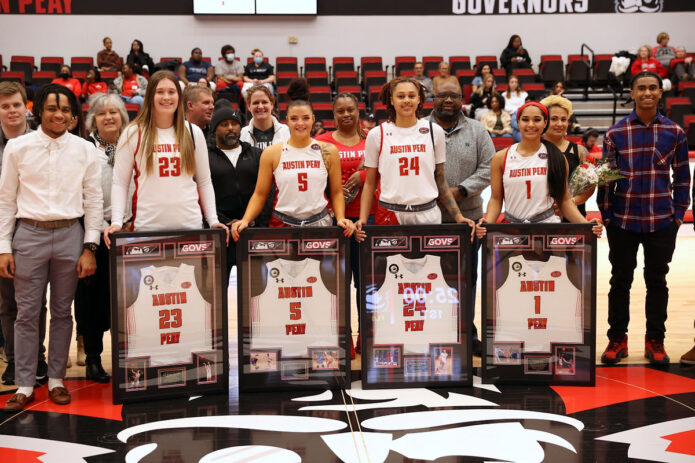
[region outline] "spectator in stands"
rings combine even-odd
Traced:
[[[96,67],[94,67],[88,71],[86,75],[86,80],[82,87],[81,99],[85,101],[95,94],[108,92],[108,87],[106,83],[101,80],[101,75],[99,69]]]
[[[451,193],[463,215],[475,221],[483,217],[481,192],[489,186],[490,162],[495,151],[492,141],[484,127],[481,123],[465,116],[462,110],[462,92],[459,84],[446,83],[440,87],[440,93],[435,95],[433,111],[429,117],[430,121],[435,122],[444,129],[446,140],[446,160],[444,166],[445,177]],[[475,311],[475,287],[477,279],[478,259],[481,242],[475,237],[472,246],[472,250],[469,262],[472,276],[471,311]],[[477,328],[473,324],[473,354],[481,356],[481,343],[478,339]],[[443,224],[455,222],[450,214],[441,206]]]
[[[245,142],[249,143],[253,146],[262,150],[274,144],[286,141],[289,137],[289,128],[285,125],[279,122],[274,113],[275,101],[274,97],[268,88],[263,85],[256,85],[247,91],[246,98],[247,106],[252,116],[247,126],[243,127],[241,131],[241,140]]]
[[[79,100],[80,95],[81,97],[82,90],[80,81],[72,76],[72,72],[70,67],[64,64],[60,69],[58,76],[54,79],[51,83],[57,84],[69,88]]]
[[[210,126],[211,135],[208,139],[208,155],[212,182],[215,192],[216,207],[219,220],[230,227],[236,221],[242,218],[255,189],[261,154],[261,150],[239,139],[243,122],[241,115],[228,104],[221,106],[215,110]],[[236,243],[230,239],[227,249],[227,266],[226,281],[229,282],[229,273],[236,262]],[[263,227],[268,226],[271,203],[267,203],[266,207],[256,220],[254,226]]]
[[[95,254],[103,218],[101,183],[101,171],[94,146],[67,132],[79,106],[77,98],[69,89],[52,83],[41,88],[36,97],[36,116],[40,123],[39,130],[10,141],[4,152],[2,179],[0,183],[0,218],[2,234],[0,254],[0,277],[14,278],[15,294],[18,310],[15,326],[15,378],[18,388],[4,408],[9,411],[20,411],[34,399],[42,294],[49,281],[51,289],[48,387],[50,400],[59,406],[71,403],[71,397],[63,382],[73,327],[71,307],[78,281],[93,274],[96,269]],[[50,211],[43,205],[51,203]]]
[[[345,217],[354,222],[358,221],[362,186],[367,173],[363,168],[366,133],[360,128],[358,101],[355,95],[351,93],[341,93],[336,96],[333,103],[333,112],[337,130],[317,135],[316,140],[330,143],[337,147],[340,157],[343,191],[346,203],[345,212]],[[351,274],[355,288],[361,288],[359,276],[359,243],[353,238],[350,242],[350,260]],[[358,334],[356,351],[359,353],[361,349],[360,335]],[[373,213],[377,204],[374,204],[372,213],[368,222],[373,225]],[[358,317],[359,317],[360,301],[357,297]]]
[[[658,34],[656,41],[658,45],[652,48],[652,56],[660,62],[665,69],[669,69],[671,61],[676,58],[676,49],[673,47],[668,45],[670,38],[667,32],[662,32]]]
[[[103,40],[104,49],[98,52],[96,60],[97,67],[102,71],[119,71],[119,61],[120,57],[112,48],[112,39],[106,36]]]
[[[198,85],[212,89],[214,91],[216,87],[215,82],[211,81],[206,78],[201,78],[197,81],[197,85]]]
[[[186,87],[183,93],[183,97],[186,121],[196,125],[200,128],[207,139],[209,133],[208,126],[213,116],[214,106],[214,92],[209,88],[197,85]]]
[[[519,107],[525,103],[528,98],[528,93],[524,91],[516,76],[513,75],[509,77],[506,92],[504,93],[505,101],[504,109],[513,117]]]
[[[440,62],[438,67],[439,71],[439,75],[435,76],[432,81],[433,85],[433,91],[436,95],[438,86],[445,82],[458,83],[458,79],[450,74],[450,68],[448,63],[444,61]]]
[[[695,79],[695,64],[692,57],[687,55],[685,47],[679,46],[676,50],[676,57],[671,62],[670,69],[672,78],[677,82],[689,81]]]
[[[562,81],[558,81],[553,84],[551,91],[548,96],[554,95],[559,96],[563,96],[566,92],[566,84]],[[581,125],[579,124],[575,114],[570,114],[568,133],[575,134],[581,132]]]
[[[545,139],[554,144],[564,155],[567,161],[569,169],[568,174],[570,179],[575,169],[581,164],[585,162],[588,155],[586,148],[568,140],[566,137],[569,123],[569,119],[572,114],[572,105],[570,101],[563,97],[554,95],[544,98],[540,103],[548,109],[549,115],[549,122],[544,135]],[[585,218],[586,216],[586,211],[584,203],[594,194],[595,186],[571,198],[574,203]]]
[[[482,85],[471,95],[471,116],[478,120],[482,117],[482,115],[487,109],[487,102],[490,96],[499,94],[495,88],[494,76],[492,74],[488,74],[485,78]]]
[[[504,110],[505,99],[501,95],[497,94],[496,95],[492,95],[487,99],[486,106],[488,110],[482,115],[480,120],[487,130],[492,138],[501,137],[512,137],[512,130],[510,116],[508,112]]]
[[[668,292],[666,277],[675,247],[677,234],[690,203],[690,176],[687,138],[682,128],[658,112],[659,102],[664,92],[661,77],[649,70],[633,75],[630,87],[635,107],[632,113],[610,128],[604,137],[603,156],[611,167],[618,168],[625,177],[598,188],[597,202],[606,225],[612,276],[608,296],[609,343],[601,358],[602,363],[617,363],[629,353],[627,335],[630,311],[630,291],[637,262],[638,247],[642,244],[644,255],[644,278],[647,290],[644,310],[646,315],[645,355],[652,364],[668,364],[670,360],[664,348],[665,322],[667,318]]]
[[[144,51],[144,47],[141,41],[136,39],[132,42],[130,51],[125,62],[132,64],[137,64],[142,72],[149,74],[154,72],[154,63],[149,54]]]
[[[432,80],[428,77],[424,75],[424,66],[423,62],[419,61],[414,64],[414,74],[413,78],[422,84],[425,89],[425,96],[427,100],[431,100],[433,97],[433,84]]]
[[[582,137],[582,145],[585,147],[589,154],[594,156],[602,153],[602,148],[596,144],[599,137],[599,132],[596,130],[590,127],[585,132]]]
[[[362,122],[362,127],[366,134],[367,133],[378,125],[378,121],[373,113],[369,113],[366,117]]]
[[[179,79],[186,85],[197,83],[202,77],[208,80],[214,79],[214,67],[207,61],[203,60],[203,54],[200,48],[196,47],[191,52],[189,60],[182,63],[178,70]]]
[[[631,74],[634,76],[643,71],[650,71],[659,75],[662,79],[668,76],[667,68],[664,68],[660,61],[659,61],[653,57],[651,48],[648,45],[644,45],[639,48],[637,58],[631,65]]]
[[[252,51],[253,61],[245,66],[243,78],[244,83],[242,89],[242,96],[246,96],[247,91],[252,87],[260,84],[264,85],[269,89],[271,93],[274,92],[275,75],[274,74],[274,67],[268,63],[264,61],[264,57],[263,53],[260,49],[256,48]]]
[[[531,59],[527,50],[522,45],[522,41],[519,35],[514,34],[510,38],[507,46],[503,51],[500,57],[500,63],[508,75],[512,74],[512,70],[522,68],[527,69],[531,69]]]
[[[326,130],[325,130],[323,121],[319,120],[316,120],[313,125],[311,131],[311,136],[314,137],[326,133]]]
[[[2,166],[3,151],[6,145],[10,140],[28,133],[33,132],[27,121],[26,95],[24,86],[15,82],[0,82],[0,170]],[[14,325],[17,315],[17,307],[15,296],[13,279],[0,277],[0,325],[4,342],[4,352],[7,364],[1,379],[2,385],[13,385],[15,376],[14,335]],[[44,289],[39,327],[37,378],[37,383],[43,384],[46,380],[47,370],[44,341],[46,330],[46,293]]]
[[[123,66],[123,70],[122,74],[114,79],[113,84],[116,91],[123,99],[128,104],[137,104],[142,107],[147,88],[148,82],[143,76],[139,74],[139,66],[130,62],[126,62]]]
[[[476,75],[471,83],[472,87],[472,92],[475,92],[482,84],[484,79],[488,74],[492,74],[492,69],[489,64],[485,63],[477,69]]]
[[[220,95],[228,99],[234,103],[238,103],[241,89],[239,85],[243,85],[244,67],[239,61],[235,59],[235,50],[233,46],[229,45],[224,45],[221,49],[222,59],[215,64],[215,74],[217,78],[217,83],[216,92]]]
[[[79,280],[74,302],[77,327],[76,331],[81,334],[86,355],[85,364],[85,374],[87,379],[100,383],[108,383],[111,377],[104,369],[101,362],[101,355],[103,351],[103,332],[110,330],[110,287],[109,254],[102,237],[100,241],[100,245],[95,255],[97,268],[92,278]],[[129,120],[127,111],[121,99],[115,94],[97,94],[91,98],[89,110],[86,117],[86,124],[89,135],[87,140],[94,144],[98,150],[98,157],[101,168],[101,182],[103,197],[103,220],[102,229],[107,228],[111,220],[111,192],[114,158],[119,137]],[[130,208],[126,206],[125,222],[131,218]]]

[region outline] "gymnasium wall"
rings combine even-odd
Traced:
[[[583,41],[599,53],[613,53],[621,49],[633,50],[646,43],[654,46],[657,33],[664,30],[669,32],[672,45],[685,45],[689,51],[695,51],[695,37],[692,33],[692,26],[695,22],[695,11],[678,13],[515,15],[499,16],[349,16],[235,17],[182,15],[172,16],[3,15],[0,19],[0,51],[6,64],[12,55],[57,56],[94,56],[102,48],[101,39],[105,34],[113,38],[115,51],[125,56],[134,37],[142,40],[146,50],[157,62],[160,56],[179,56],[187,58],[192,47],[200,45],[205,56],[218,57],[222,44],[229,43],[235,46],[238,56],[247,56],[252,48],[259,47],[269,56],[297,56],[300,60],[307,56],[361,56],[382,55],[385,64],[392,64],[396,55],[469,55],[492,54],[498,56],[506,45],[511,34],[518,32],[536,65],[541,54],[578,54]],[[295,45],[287,44],[289,35],[298,36],[299,42]]]

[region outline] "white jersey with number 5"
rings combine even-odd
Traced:
[[[458,343],[458,291],[448,286],[443,276],[439,255],[426,255],[419,259],[408,259],[399,254],[386,257],[386,272],[384,282],[375,294],[367,296],[367,303],[373,313],[374,331],[374,344],[404,344],[405,354],[429,352],[429,343]]]
[[[308,347],[338,347],[338,333],[337,320],[338,312],[337,297],[326,288],[321,277],[320,262],[314,259],[306,258],[300,261],[294,261],[279,259],[266,263],[267,280],[265,290],[259,295],[251,298],[250,306],[251,316],[251,349],[275,348],[282,349],[282,357],[308,357]]]
[[[430,134],[430,121],[420,118],[415,125],[410,127],[397,127],[393,122],[386,122],[368,132],[365,147],[365,166],[379,169],[381,188],[380,200],[393,204],[404,205],[417,205],[426,203],[436,199],[439,195],[434,176],[435,165],[446,162],[446,143],[444,131],[436,122],[431,125],[433,134]]]
[[[313,140],[305,148],[295,148],[284,142],[279,162],[274,171],[274,178],[277,189],[277,200],[274,209],[282,213],[298,219],[303,219],[319,213],[327,207],[327,201],[325,197],[325,192],[328,180],[328,173],[324,164],[319,143]]]
[[[572,284],[568,277],[564,258],[552,255],[547,262],[537,261],[528,261],[522,256],[509,257],[509,275],[496,294],[495,330],[494,341],[517,342],[524,342],[524,352],[550,352],[551,343],[581,343],[583,339],[582,308],[581,291]]]
[[[522,156],[517,152],[518,144],[513,144],[507,151],[504,165],[503,180],[504,202],[505,210],[515,217],[521,219],[528,219],[548,210],[552,207],[554,200],[550,195],[547,181],[548,155],[546,147],[542,143],[539,150],[531,156]],[[554,215],[541,222],[555,223],[561,221],[558,216]]]
[[[140,282],[137,300],[126,310],[127,324],[127,357],[150,357],[150,366],[186,363],[191,363],[191,352],[207,351],[211,350],[211,306],[201,295],[196,284],[193,265],[182,264],[178,267],[168,266],[157,267],[148,266],[141,269]]]

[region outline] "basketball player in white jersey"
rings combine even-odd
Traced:
[[[261,156],[256,188],[243,217],[232,225],[232,236],[237,241],[240,233],[260,214],[274,183],[277,187],[277,197],[270,226],[331,226],[332,220],[327,209],[328,202],[324,194],[327,185],[329,186],[332,209],[338,226],[345,228],[345,236],[351,236],[354,229],[353,223],[345,217],[345,202],[342,189],[340,158],[336,147],[332,144],[316,141],[309,135],[315,119],[310,103],[303,100],[294,100],[288,105],[287,121],[290,131],[290,138],[285,142],[273,145],[265,149]]]
[[[367,170],[360,207],[360,219],[357,223],[358,231],[366,223],[371,210],[375,191],[380,178],[380,190],[379,205],[391,212],[381,220],[377,220],[377,224],[441,224],[441,214],[436,202],[441,203],[458,223],[466,222],[474,229],[474,222],[463,217],[444,177],[444,164],[446,156],[446,146],[444,130],[438,125],[420,118],[422,106],[425,100],[423,87],[415,79],[399,77],[384,85],[380,97],[387,107],[389,120],[368,133],[365,148],[366,152],[365,163]],[[363,232],[358,236],[364,240]]]
[[[481,218],[476,229],[477,236],[481,238],[487,233],[483,223],[495,223],[501,213],[503,201],[505,206],[505,221],[513,223],[560,223],[560,218],[554,214],[553,204],[557,204],[563,216],[573,223],[587,223],[568,194],[567,186],[568,166],[564,156],[552,143],[542,140],[542,135],[548,123],[548,109],[536,102],[530,102],[520,107],[517,112],[517,119],[522,138],[521,142],[496,153],[492,159],[490,175],[491,185],[491,197],[488,203],[486,218]],[[597,218],[590,221],[596,223],[592,229],[593,233],[600,237],[602,232],[601,220]]]
[[[195,125],[185,123],[181,91],[175,75],[168,71],[159,71],[151,77],[141,112],[122,134],[119,140],[114,163],[112,193],[112,223],[104,232],[105,243],[110,246],[110,234],[121,231],[127,194],[131,179],[134,175],[136,190],[133,196],[132,215],[132,231],[150,231],[174,229],[200,229],[203,225],[203,211],[207,222],[214,228],[228,229],[217,218],[214,191],[211,180],[206,142],[201,130]]]

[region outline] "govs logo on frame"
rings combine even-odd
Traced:
[[[654,13],[661,12],[663,8],[663,0],[615,0],[615,10],[619,13],[633,13],[637,12],[650,13]]]

